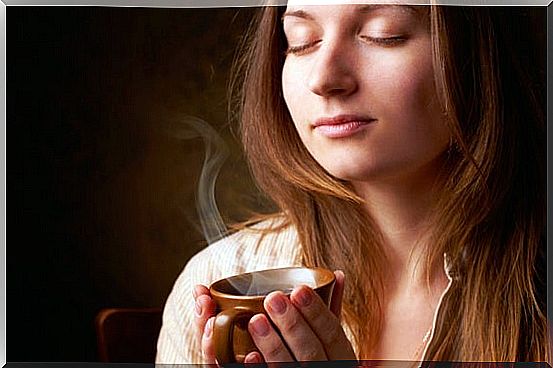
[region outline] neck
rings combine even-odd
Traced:
[[[365,201],[365,208],[368,213],[381,233],[384,247],[391,271],[385,281],[390,287],[403,289],[422,288],[427,288],[428,282],[424,269],[424,256],[429,242],[432,229],[432,215],[436,199],[437,189],[435,182],[435,175],[427,171],[413,177],[409,180],[394,178],[386,180],[357,182],[353,183],[355,190]],[[431,283],[443,281],[443,265],[439,264],[431,267],[430,271]]]

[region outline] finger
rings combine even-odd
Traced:
[[[200,298],[202,296],[208,296],[211,300],[211,296],[208,288],[204,285],[198,284],[193,287],[192,292],[195,302],[195,309],[194,318],[196,329],[196,335],[200,340],[204,329],[206,321],[211,315],[205,315],[206,309],[213,309],[214,313],[214,309],[211,303],[205,304],[207,299]],[[198,301],[198,298],[199,298],[203,301]]]
[[[309,325],[304,319],[300,312],[293,306],[289,299],[281,292],[273,292],[265,298],[264,305],[267,312],[273,322],[280,332],[290,350],[297,360],[302,361],[317,361],[328,360],[325,351],[321,343]]]
[[[194,321],[196,333],[197,341],[201,341],[202,336],[204,332],[205,326],[209,318],[215,315],[216,307],[215,303],[210,296],[204,294],[197,297],[195,302],[194,309]]]
[[[266,362],[288,362],[295,361],[286,347],[278,334],[270,324],[266,316],[262,314],[257,314],[251,318],[248,327],[248,329],[256,345]]]
[[[263,359],[262,355],[258,352],[252,352],[247,354],[244,360],[244,363],[249,364],[259,364],[263,363]]]
[[[313,332],[317,337],[317,341],[320,341],[328,358],[332,360],[343,360],[356,359],[353,349],[342,328],[338,317],[330,311],[319,296],[310,288],[306,286],[298,286],[292,293],[290,298],[296,309],[302,316]]]
[[[344,273],[340,270],[334,272],[336,280],[334,287],[330,304],[330,309],[337,317],[339,320],[341,317],[341,312],[342,302],[345,284],[345,277]]]
[[[197,285],[195,285],[192,291],[192,292],[194,299],[196,299],[201,295],[206,295],[210,296],[210,294],[209,290],[206,286],[199,284]]]
[[[205,326],[201,342],[201,346],[204,363],[209,364],[216,364],[215,353],[215,349],[213,341],[213,326],[215,317],[210,317],[205,325]]]

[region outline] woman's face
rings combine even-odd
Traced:
[[[333,176],[349,181],[369,181],[383,179],[397,179],[438,167],[438,158],[448,145],[449,132],[442,118],[435,91],[432,64],[431,38],[425,8],[393,5],[302,6],[290,1],[282,21],[289,47],[282,74],[283,94],[293,120],[302,141],[315,160]]]

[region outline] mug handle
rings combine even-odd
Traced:
[[[216,316],[213,327],[213,336],[215,343],[215,354],[218,364],[236,363],[236,361],[233,346],[233,334],[235,322],[236,319],[242,317],[248,317],[250,318],[255,314],[247,308],[234,308],[230,309],[226,309],[222,311]]]

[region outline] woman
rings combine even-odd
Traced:
[[[320,299],[307,287],[296,288],[289,299],[276,291],[264,300],[272,326],[265,315],[253,316],[248,327],[259,350],[248,355],[245,362],[342,359],[446,360],[465,361],[549,361],[545,297],[545,128],[539,87],[517,53],[517,43],[530,47],[517,35],[526,34],[515,27],[525,20],[515,10],[459,7],[376,5],[305,6],[290,2],[286,8],[267,7],[261,10],[242,66],[241,131],[247,157],[260,188],[275,202],[282,212],[209,247],[189,262],[167,302],[158,348],[158,363],[214,362],[212,328],[215,306],[206,286],[216,279],[241,272],[292,265],[320,266],[336,270],[337,284],[330,310],[321,307]],[[194,324],[194,332],[185,332]]]

